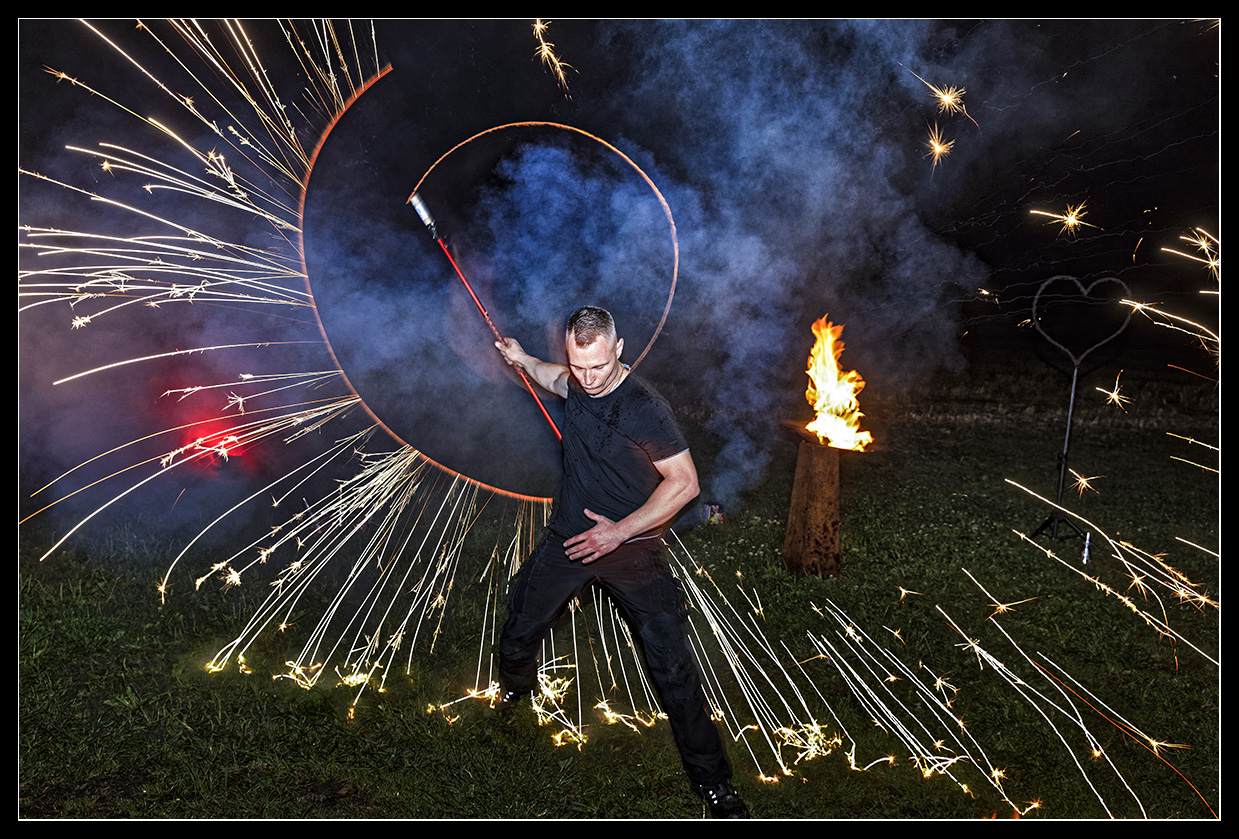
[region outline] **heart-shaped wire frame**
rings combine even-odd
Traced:
[[[1111,334],[1082,352],[1078,356],[1070,349],[1055,339],[1043,329],[1038,313],[1038,308],[1042,294],[1051,284],[1062,282],[1073,283],[1079,290],[1082,298],[1087,300],[1098,285],[1115,284],[1121,288],[1124,300],[1130,298],[1129,287],[1122,281],[1112,276],[1096,280],[1086,287],[1078,278],[1068,275],[1057,275],[1044,281],[1038,289],[1032,303],[1032,320],[1035,328],[1046,340],[1063,351],[1073,362],[1074,366],[1078,368],[1086,356],[1120,335],[1126,328],[1134,311],[1130,307],[1121,325]]]

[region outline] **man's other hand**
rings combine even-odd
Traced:
[[[564,546],[569,558],[587,564],[615,550],[625,540],[617,524],[609,519],[586,508],[584,514],[597,523],[590,530],[566,540]]]

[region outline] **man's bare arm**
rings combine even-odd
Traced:
[[[554,393],[561,397],[566,397],[568,392],[568,379],[570,372],[566,366],[542,360],[528,354],[514,338],[504,338],[494,344],[509,365],[519,367],[535,382],[549,392]]]
[[[624,542],[663,525],[670,520],[689,502],[699,494],[698,476],[690,451],[686,450],[654,464],[664,478],[643,506],[616,523],[588,509],[583,512],[597,523],[594,527],[565,541],[564,546],[569,558],[589,563],[612,551]]]

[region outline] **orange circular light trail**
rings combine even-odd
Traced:
[[[438,158],[421,177],[410,194],[410,199],[435,169],[454,153],[481,137],[505,130],[526,127],[544,127],[570,132],[593,141],[618,156],[640,176],[657,198],[667,219],[673,251],[673,262],[668,296],[660,319],[648,343],[630,367],[634,369],[648,353],[664,327],[674,295],[678,277],[679,255],[678,239],[674,219],[666,199],[650,177],[626,154],[610,143],[584,130],[564,124],[541,121],[506,123],[480,132],[457,144]],[[518,493],[488,484],[451,468],[429,457],[399,435],[373,411],[351,382],[332,346],[316,305],[312,305],[316,320],[328,351],[346,387],[353,393],[372,420],[398,442],[416,451],[421,458],[445,472],[488,490],[517,499],[549,503],[549,498]],[[335,126],[354,103],[392,69],[389,65],[365,84],[347,101],[321,135],[309,159],[309,164],[302,185],[298,214],[303,220],[309,181],[317,158]],[[305,260],[305,249],[303,240],[299,249],[307,291],[313,304],[314,297]]]

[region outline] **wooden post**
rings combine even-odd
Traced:
[[[834,577],[840,574],[839,449],[812,442],[800,442],[783,553],[783,562],[786,570],[801,576],[812,574],[823,577]]]

